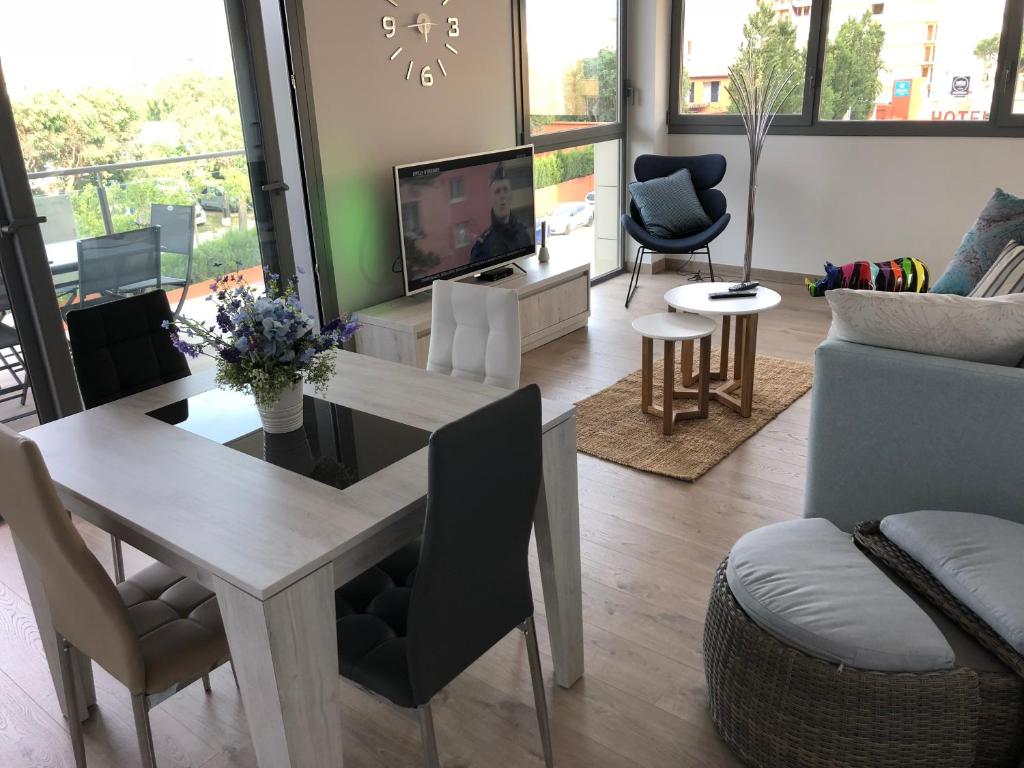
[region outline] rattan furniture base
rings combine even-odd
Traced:
[[[710,715],[721,737],[747,766],[765,768],[1017,768],[1021,756],[1016,746],[1024,702],[1024,681],[1012,674],[981,674],[967,668],[925,673],[882,673],[840,666],[809,656],[775,639],[750,620],[733,597],[725,577],[726,560],[719,566],[710,600],[704,635],[704,655]]]

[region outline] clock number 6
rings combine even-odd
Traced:
[[[448,33],[449,37],[459,37],[460,33],[459,23],[459,19],[456,17],[450,17],[446,20],[450,26],[449,32]]]
[[[430,66],[428,65],[422,68],[420,75],[421,86],[429,87],[434,84],[434,77]]]
[[[395,17],[389,16],[384,16],[382,20],[382,25],[385,32],[385,36],[389,39],[395,36],[397,30]]]

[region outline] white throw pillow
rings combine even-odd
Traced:
[[[1024,293],[988,298],[972,298],[949,294],[894,293],[838,289],[825,293],[833,314],[830,338],[856,343],[983,363],[1016,366],[1024,357]]]

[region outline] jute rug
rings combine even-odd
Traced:
[[[760,430],[811,388],[813,365],[759,355],[756,362],[753,412],[750,418],[743,418],[728,408],[714,401],[710,403],[709,418],[678,422],[672,436],[662,435],[662,418],[642,413],[640,409],[641,373],[638,369],[608,388],[577,403],[578,449],[583,453],[636,469],[692,482],[700,477]],[[661,358],[654,361],[654,404],[660,403],[663,366]],[[694,405],[693,400],[676,400],[677,407],[685,408]],[[718,349],[712,353],[712,365],[717,367]]]

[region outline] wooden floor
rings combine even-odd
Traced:
[[[706,714],[701,654],[702,623],[713,570],[736,537],[753,528],[798,515],[802,505],[809,394],[693,485],[638,472],[580,455],[580,485],[586,656],[586,676],[570,692],[553,687],[549,655],[544,656],[557,766],[672,768],[739,765],[717,737]],[[435,716],[443,766],[542,766],[523,639],[514,632],[456,681],[435,700]],[[0,523],[0,766],[6,768],[74,765],[7,527]],[[629,317],[662,310],[661,296],[683,279],[674,274],[644,275],[630,311],[622,309],[626,278],[620,277],[594,288],[590,326],[524,356],[523,381],[540,383],[545,396],[575,401],[606,386],[640,366],[640,343],[629,327]],[[223,668],[213,675],[213,693],[207,696],[197,684],[155,708],[152,716],[160,767],[234,768],[255,766],[246,720],[229,671]],[[350,768],[421,766],[417,724],[409,714],[346,685],[345,764]],[[802,286],[774,285],[785,296],[782,307],[761,317],[759,352],[806,361],[829,328],[826,302],[809,298]],[[98,710],[85,729],[90,766],[139,766],[129,699],[123,688],[97,668]],[[110,567],[106,536],[84,523],[80,526],[94,552]],[[542,611],[537,613],[542,650],[547,644]],[[126,564],[129,571],[145,562],[134,552]],[[536,571],[534,595],[542,596]]]

